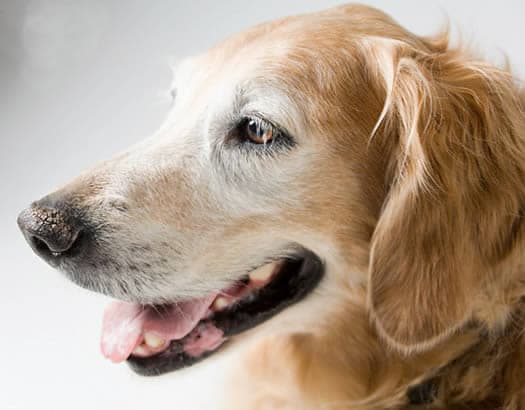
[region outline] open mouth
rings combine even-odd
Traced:
[[[135,372],[142,375],[158,375],[190,366],[214,353],[227,342],[230,337],[257,326],[308,295],[317,286],[324,272],[322,261],[314,254],[305,250],[295,258],[283,259],[266,264],[250,272],[226,289],[199,299],[190,300],[168,305],[141,305],[122,302],[117,302],[110,305],[105,313],[101,343],[101,350],[106,357],[115,362],[127,361]]]

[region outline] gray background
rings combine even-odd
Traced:
[[[185,1],[110,0],[0,0],[0,180],[2,196],[0,203],[0,256],[1,260],[0,309],[1,338],[0,408],[4,410],[60,409],[211,409],[218,390],[216,381],[222,374],[224,358],[213,359],[197,368],[158,379],[137,378],[124,366],[111,365],[98,353],[98,338],[105,299],[74,287],[33,255],[18,232],[15,223],[17,213],[31,201],[50,191],[98,160],[105,158],[153,132],[169,109],[170,62],[205,49],[227,35],[259,22],[288,14],[312,11],[341,3],[337,1],[308,0],[222,1],[205,0]],[[471,1],[406,1],[365,1],[387,11],[403,24],[419,34],[430,34],[442,27],[448,14],[455,34],[460,29],[463,40],[495,62],[503,62],[503,52],[508,54],[516,72],[525,78],[525,55],[523,51],[525,4],[522,0],[489,2]]]

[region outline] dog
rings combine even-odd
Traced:
[[[427,39],[410,33],[381,11],[361,5],[347,5],[312,14],[290,17],[254,27],[228,39],[203,54],[184,61],[176,70],[174,106],[162,127],[152,137],[79,176],[69,184],[33,204],[19,215],[18,224],[34,251],[78,285],[116,298],[105,313],[101,346],[104,355],[115,362],[127,361],[138,374],[157,375],[195,364],[224,349],[245,346],[231,373],[228,409],[525,409],[525,222],[525,93],[508,69],[500,69],[471,55],[468,50],[449,46],[446,34]]]

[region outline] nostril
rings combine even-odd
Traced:
[[[42,254],[49,254],[52,256],[57,257],[61,255],[64,251],[60,251],[60,252],[55,250],[51,247],[42,239],[36,236],[31,236],[27,239],[29,240],[32,247],[37,253]]]
[[[49,247],[48,246],[44,241],[39,238],[35,236],[31,236],[33,237],[30,237],[30,241],[31,241],[35,249],[40,252],[45,252],[50,251]]]

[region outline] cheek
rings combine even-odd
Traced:
[[[309,179],[308,190],[303,193],[300,201],[296,202],[294,206],[282,208],[279,217],[279,223],[283,230],[289,230],[289,236],[301,244],[315,251],[325,259],[331,259],[337,262],[336,266],[351,266],[361,272],[366,272],[368,264],[370,239],[373,233],[376,222],[376,217],[372,206],[368,205],[361,188],[351,171],[327,168],[316,168],[324,172],[312,172],[308,174]]]

